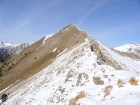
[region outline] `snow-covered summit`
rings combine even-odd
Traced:
[[[113,48],[118,51],[120,51],[118,52],[124,56],[127,56],[128,57],[139,61],[140,59],[140,44],[134,43],[132,44],[127,44],[119,47]]]
[[[21,44],[16,44],[4,42],[0,42],[0,60],[6,59],[8,57],[13,54],[16,54],[23,50],[23,49],[31,44],[27,43]]]
[[[128,44],[114,48],[116,50],[123,52],[134,52],[138,50],[140,50],[140,44],[132,43],[134,44]]]
[[[0,48],[11,47],[15,47],[20,45],[21,44],[16,44],[5,42],[0,42]]]

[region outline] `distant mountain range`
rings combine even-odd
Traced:
[[[137,60],[140,60],[140,44],[132,43],[133,44],[128,44],[114,48],[115,50],[120,51],[118,52],[124,56]]]
[[[10,54],[14,54],[3,62],[0,63],[0,96],[4,96],[0,100],[0,104],[5,105],[140,105],[140,62],[139,53],[140,49],[138,44],[131,44],[115,48],[111,48],[94,39],[74,24],[70,24],[53,34],[42,38],[30,45],[24,45],[14,52],[13,50],[10,50]],[[0,46],[7,46],[6,44]],[[11,48],[15,48],[15,46]]]
[[[134,43],[130,44],[128,44],[114,48],[117,50],[123,52],[129,52],[137,54],[140,54],[140,44]]]
[[[30,45],[29,43],[19,44],[14,44],[10,43],[0,42],[0,60],[3,60],[12,55],[15,54],[19,53],[21,51],[26,47]]]

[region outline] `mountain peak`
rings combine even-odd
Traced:
[[[73,24],[69,24],[62,29],[63,30],[74,29],[72,30],[76,29],[80,31],[82,31],[77,25]]]
[[[122,53],[119,54],[124,54],[122,55],[133,59],[138,59],[136,60],[140,59],[140,44],[134,43],[130,43],[132,44],[127,44],[114,48],[116,50]]]
[[[130,43],[132,44],[126,44],[115,48],[115,50],[117,50],[123,52],[132,52],[136,49],[140,49],[140,44],[134,43]]]

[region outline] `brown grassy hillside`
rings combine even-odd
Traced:
[[[87,37],[87,34],[84,32],[79,30],[76,26],[72,25],[68,25],[58,32],[56,33],[52,36],[47,39],[43,45],[43,39],[44,41],[45,37],[34,43],[26,48],[18,54],[13,55],[9,60],[5,62],[9,66],[4,66],[2,70],[3,71],[3,75],[4,76],[0,77],[1,84],[0,87],[0,91],[19,80],[18,82],[28,78],[36,73],[37,73],[51,63],[61,52],[70,50],[71,49],[78,44],[84,42]],[[56,51],[52,51],[55,49],[56,49]],[[10,69],[8,69],[9,67],[10,65]],[[68,50],[65,50],[66,49]]]

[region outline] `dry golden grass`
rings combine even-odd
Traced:
[[[77,101],[82,98],[86,97],[85,93],[86,92],[82,91],[74,98],[70,99],[69,104],[70,105],[76,105],[76,101]]]
[[[70,98],[69,105],[76,105],[76,98],[72,98],[71,100]]]
[[[89,78],[87,74],[84,73],[84,77],[87,81],[88,79]]]
[[[104,98],[109,95],[110,95],[111,89],[112,91],[113,86],[109,85],[105,87],[104,91],[105,95],[104,93]]]
[[[126,83],[122,81],[124,80],[119,79],[118,82],[118,86],[120,87],[124,87],[122,86]]]
[[[131,77],[129,81],[130,84],[133,85],[138,85],[137,81],[138,82],[135,78],[136,77]]]

